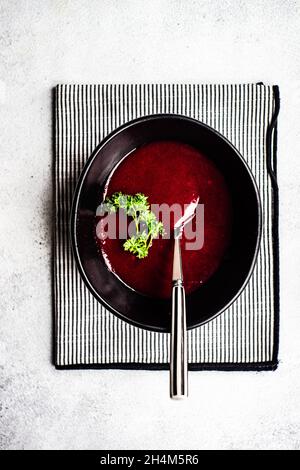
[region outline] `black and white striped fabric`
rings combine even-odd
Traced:
[[[55,179],[56,226],[54,272],[55,336],[55,366],[87,366],[145,368],[167,368],[169,335],[146,331],[129,325],[111,314],[94,299],[81,280],[72,255],[68,229],[71,202],[75,184],[86,161],[94,149],[105,136],[120,125],[136,117],[158,113],[177,113],[195,118],[211,126],[228,138],[241,153],[250,166],[259,187],[263,209],[263,235],[257,263],[248,285],[233,305],[212,321],[189,332],[188,352],[190,367],[196,369],[273,369],[277,366],[278,329],[277,240],[277,216],[275,186],[268,172],[275,151],[276,137],[267,138],[268,130],[274,116],[276,103],[274,97],[276,87],[266,86],[262,84],[232,85],[58,85],[56,89],[56,146]]]

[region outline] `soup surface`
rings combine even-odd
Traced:
[[[146,195],[150,204],[166,205],[180,204],[183,211],[188,205],[199,203],[204,205],[204,237],[199,233],[203,226],[199,217],[194,217],[192,221],[188,222],[183,231],[181,243],[184,283],[186,294],[194,291],[209,279],[219,267],[229,242],[231,221],[231,205],[229,192],[223,176],[210,159],[191,146],[176,141],[162,141],[151,143],[139,148],[123,159],[110,176],[105,191],[104,197],[120,191],[132,195],[139,192]],[[143,259],[139,259],[123,249],[124,240],[108,238],[102,240],[96,237],[97,243],[109,269],[130,287],[146,295],[164,298],[170,297],[172,288],[173,239],[160,238],[154,240],[147,257]],[[171,234],[177,220],[176,215],[170,227],[165,227]],[[187,249],[192,247],[192,242],[197,240],[194,246],[198,249]]]

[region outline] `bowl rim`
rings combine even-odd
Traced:
[[[228,303],[216,312],[209,318],[202,320],[192,325],[187,325],[187,329],[191,330],[212,321],[233,304],[243,291],[248,283],[253,272],[257,259],[262,236],[262,206],[258,186],[254,176],[248,164],[239,151],[226,137],[212,127],[194,118],[179,114],[170,113],[161,113],[142,116],[126,122],[109,133],[95,148],[84,165],[76,184],[72,199],[69,223],[69,230],[71,241],[72,250],[79,273],[86,286],[95,299],[110,312],[127,323],[146,330],[164,333],[170,333],[163,327],[147,325],[129,318],[121,312],[112,307],[97,291],[91,283],[82,264],[78,248],[76,224],[78,208],[82,187],[89,170],[94,161],[104,146],[117,135],[126,129],[131,127],[138,123],[150,121],[158,119],[177,119],[191,122],[200,126],[212,133],[227,144],[240,160],[248,174],[255,192],[258,214],[256,245],[251,264],[247,275],[242,285],[235,295]]]

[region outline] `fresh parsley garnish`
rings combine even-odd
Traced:
[[[125,251],[128,251],[136,256],[140,259],[144,258],[148,256],[149,249],[152,245],[153,239],[164,233],[164,228],[162,222],[158,221],[155,214],[150,210],[150,206],[148,201],[148,197],[141,193],[138,193],[134,195],[123,194],[122,192],[117,192],[105,199],[104,204],[106,211],[110,213],[115,212],[120,209],[123,209],[128,216],[132,217],[135,223],[135,234],[125,241],[123,245]]]

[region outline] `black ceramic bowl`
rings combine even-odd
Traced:
[[[146,143],[162,140],[177,140],[191,145],[200,150],[210,158],[224,175],[231,193],[233,205],[233,221],[231,242],[223,261],[217,272],[203,285],[187,297],[187,322],[188,328],[196,327],[215,317],[231,304],[241,292],[249,278],[255,263],[259,246],[261,231],[261,208],[258,190],[250,170],[237,150],[218,132],[198,121],[180,115],[154,115],[137,119],[126,124],[117,129],[101,142],[84,167],[76,188],[73,202],[71,218],[71,235],[74,254],[80,273],[87,286],[96,299],[113,313],[130,323],[143,328],[165,332],[170,330],[170,317],[171,305],[170,301],[145,296],[129,288],[110,272],[98,252],[94,237],[95,211],[100,202],[99,196],[111,171],[120,160],[132,150]]]

